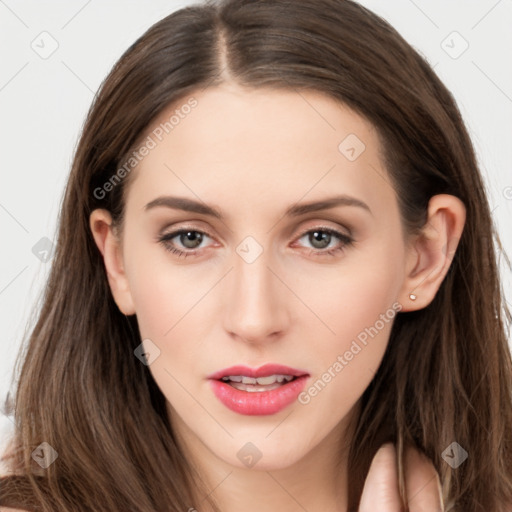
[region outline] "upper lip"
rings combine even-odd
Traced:
[[[271,376],[272,375],[289,375],[298,377],[306,375],[309,375],[308,372],[301,370],[278,364],[267,364],[255,369],[242,365],[238,365],[223,369],[212,374],[207,377],[209,379],[219,380],[227,376],[245,376],[254,378]]]

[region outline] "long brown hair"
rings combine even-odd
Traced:
[[[497,257],[501,249],[472,145],[454,98],[426,62],[386,21],[350,0],[228,0],[183,8],[155,24],[124,53],[100,88],[85,122],[63,199],[55,256],[37,321],[28,339],[15,396],[15,433],[11,463],[19,475],[2,479],[0,497],[2,504],[44,511],[185,511],[194,506],[201,480],[185,457],[171,429],[164,398],[148,370],[132,353],[140,343],[136,317],[121,314],[108,287],[103,261],[89,229],[89,214],[96,208],[108,208],[118,225],[123,218],[124,194],[129,180],[122,180],[107,194],[93,193],[117,172],[157,115],[171,104],[229,79],[249,88],[263,87],[320,91],[350,107],[374,125],[382,142],[382,156],[397,195],[405,229],[411,233],[424,225],[429,197],[442,192],[460,197],[467,209],[466,224],[449,271],[431,305],[421,310],[397,315],[382,364],[363,396],[349,458],[349,511],[356,511],[371,459],[384,441],[394,441],[398,447],[400,482],[403,478],[402,451],[407,442],[417,446],[432,460],[441,477],[446,510],[500,512],[512,501],[512,363],[505,330],[511,321],[500,286]],[[42,471],[30,455],[44,441],[58,452],[57,461]],[[453,469],[441,455],[455,441],[470,454],[463,464]]]

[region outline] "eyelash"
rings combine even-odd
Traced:
[[[353,245],[354,239],[347,235],[331,228],[323,227],[318,227],[314,228],[311,228],[305,231],[297,237],[297,241],[309,233],[320,232],[336,236],[342,243],[342,244],[328,250],[323,249],[312,249],[309,254],[316,256],[325,256],[334,257],[339,251],[343,251],[344,249]],[[194,250],[193,249],[185,251],[178,249],[174,246],[169,244],[169,241],[179,235],[190,232],[199,233],[212,238],[209,234],[203,231],[190,228],[181,228],[181,229],[162,235],[156,240],[163,245],[164,249],[180,257],[186,257],[191,255],[195,255],[198,249]]]

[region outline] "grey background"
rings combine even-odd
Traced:
[[[55,236],[58,209],[76,142],[87,110],[99,85],[124,50],[153,23],[175,10],[194,2],[186,1],[73,1],[0,0],[0,125],[1,157],[0,217],[2,248],[0,255],[0,324],[2,328],[0,367],[0,405],[5,401],[17,354],[33,307],[37,307],[39,296],[51,262],[51,246]],[[422,0],[362,0],[362,4],[384,17],[418,50],[425,56],[454,95],[465,119],[476,149],[487,186],[494,217],[507,253],[512,256],[512,139],[512,0]],[[512,302],[511,272],[502,268],[503,284],[508,302]],[[0,414],[0,445],[12,427],[11,419]]]

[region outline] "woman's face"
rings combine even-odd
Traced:
[[[135,168],[128,191],[122,245],[122,257],[129,300],[124,312],[136,314],[152,375],[168,401],[171,420],[176,431],[232,466],[247,467],[257,458],[260,469],[276,469],[290,466],[334,435],[341,435],[351,413],[382,361],[392,324],[405,296],[406,253],[396,196],[379,156],[379,142],[374,127],[353,112],[320,93],[244,89],[225,84],[193,95],[195,107],[180,109],[190,97],[168,109],[150,128],[146,154]],[[254,370],[269,364],[285,365],[305,377],[264,387],[217,382],[209,376],[239,364]],[[293,370],[269,368],[269,373],[286,375]],[[239,381],[244,369],[227,371]],[[179,114],[171,124],[165,125],[178,108]]]

